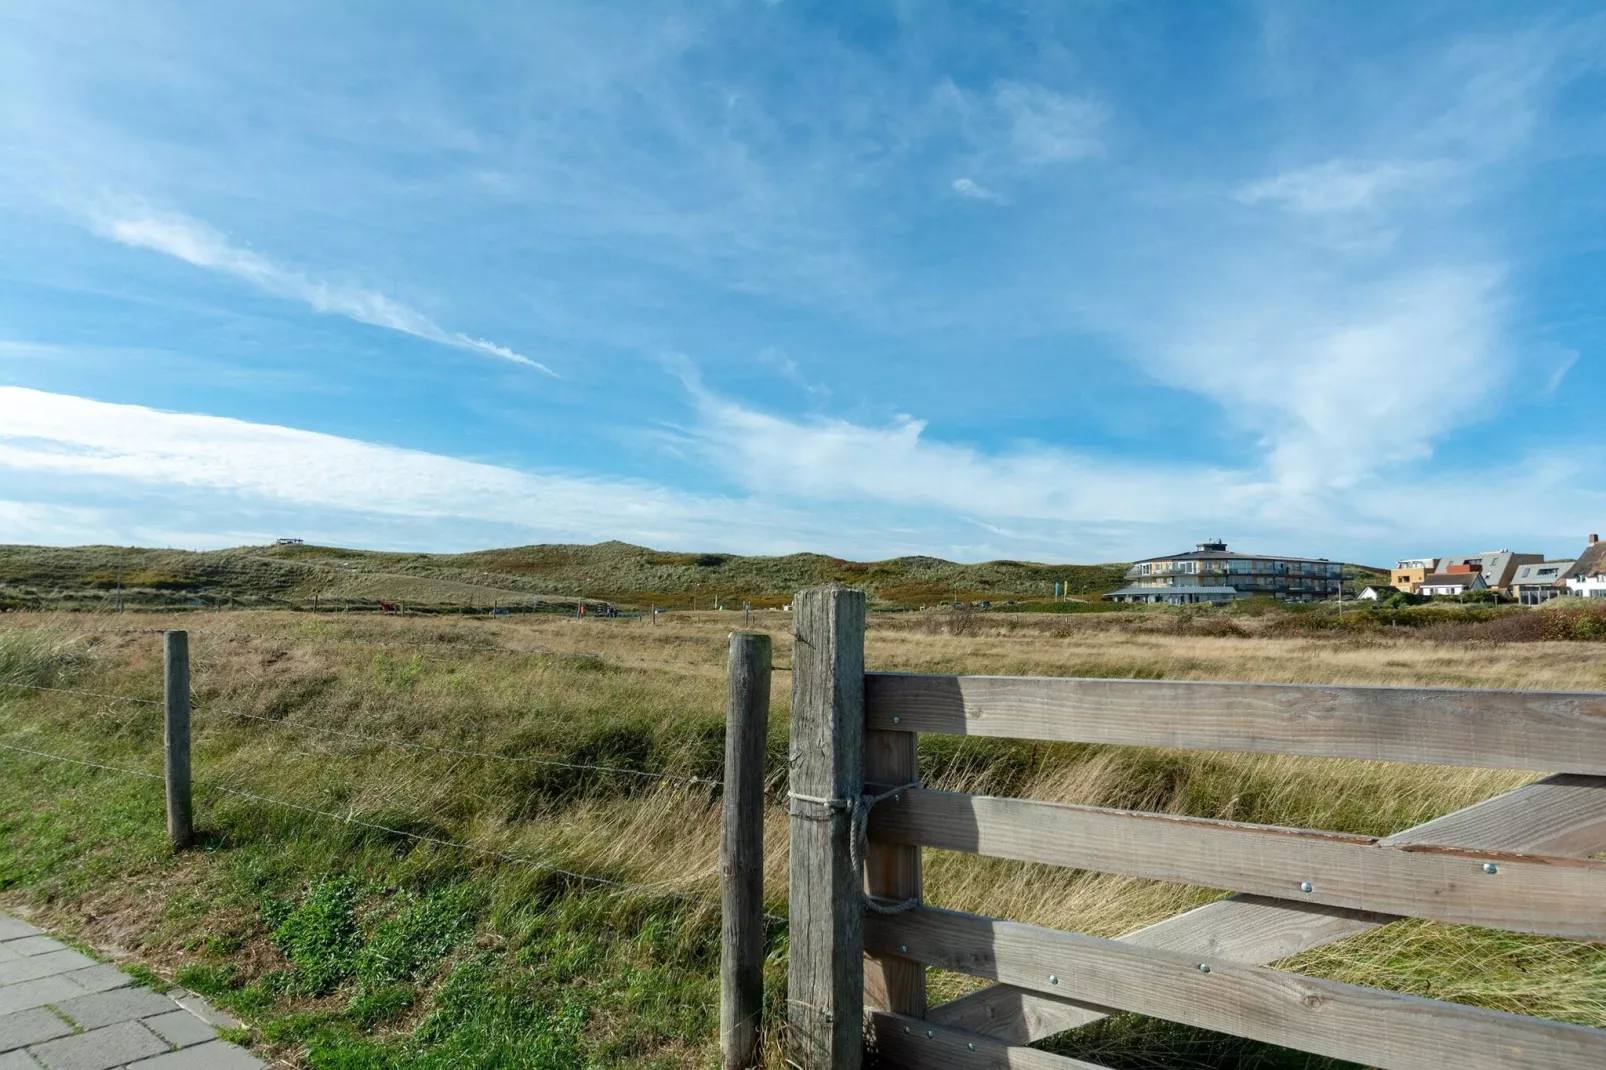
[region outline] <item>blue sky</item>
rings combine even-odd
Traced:
[[[1569,555],[1605,525],[1606,19],[1590,4],[821,4],[157,3],[12,0],[0,8],[0,541],[224,546],[288,535],[349,545],[436,550],[616,538],[668,548],[1061,560],[1131,559],[1217,535],[1245,548],[1364,560],[1501,547]]]

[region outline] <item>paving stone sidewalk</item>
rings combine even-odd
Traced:
[[[0,1070],[259,1070],[267,1065],[241,1048],[218,1037],[218,1028],[239,1028],[239,1023],[211,1007],[198,997],[178,989],[165,995],[139,986],[113,965],[100,963],[60,943],[37,928],[0,913]]]

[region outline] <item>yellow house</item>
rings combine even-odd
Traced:
[[[1439,558],[1401,559],[1391,571],[1390,582],[1396,589],[1415,594],[1419,585],[1427,576],[1436,572],[1440,561]]]

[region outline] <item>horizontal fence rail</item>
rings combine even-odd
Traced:
[[[1042,991],[1071,991],[1079,999],[1108,1008],[1131,1011],[1372,1066],[1480,1070],[1597,1070],[1606,1063],[1606,1031],[1329,981],[1046,928],[925,907],[902,915],[866,919],[865,946],[880,953],[896,953],[926,964]]]
[[[914,789],[880,805],[870,819],[871,839],[1308,901],[1360,910],[1585,939],[1606,939],[1606,862],[1419,843],[1387,843],[1381,838],[1168,815]]]
[[[1073,742],[1359,759],[1575,773],[1606,773],[1606,693],[1498,691],[1459,689],[977,676],[973,677],[870,673],[866,678],[867,729]]]
[[[798,594],[791,749],[793,811],[790,1057],[805,1070],[855,1070],[870,1051],[882,1067],[1077,1069],[1096,1065],[1024,1046],[1124,1011],[1390,1070],[1606,1068],[1606,1030],[1271,970],[1265,965],[1411,917],[1583,940],[1606,940],[1606,862],[1589,857],[1606,849],[1606,693],[863,673],[862,595],[830,587]],[[1550,776],[1390,836],[1374,836],[924,789],[917,783],[919,733],[1530,770]],[[920,851],[928,848],[1227,890],[1227,897],[1113,940],[924,906]],[[947,1004],[926,1006],[925,968],[963,972],[995,983]]]

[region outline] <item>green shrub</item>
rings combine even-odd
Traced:
[[[328,994],[353,974],[362,939],[355,912],[358,890],[355,882],[347,878],[333,878],[314,885],[299,906],[289,910],[272,930],[272,941],[295,968],[298,987],[305,994],[315,996]]]

